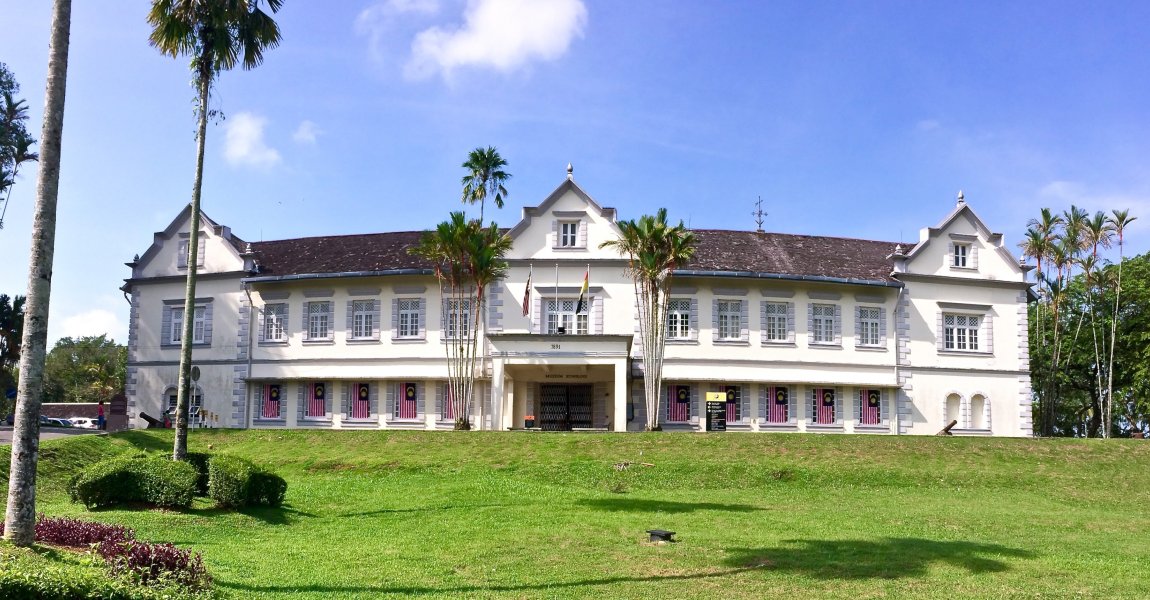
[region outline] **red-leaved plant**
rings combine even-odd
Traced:
[[[103,542],[98,545],[97,552],[108,564],[113,574],[137,578],[143,584],[161,581],[175,582],[194,589],[205,589],[210,585],[211,579],[199,553],[193,553],[170,544],[159,544],[130,540],[122,542]]]
[[[40,514],[35,525],[35,540],[41,542],[62,546],[87,549],[90,545],[105,542],[122,543],[135,538],[134,531],[126,526],[101,523],[63,517],[50,517]],[[4,523],[0,521],[0,537],[4,532]]]

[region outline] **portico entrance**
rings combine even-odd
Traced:
[[[570,385],[542,384],[540,402],[540,429],[551,431],[568,431],[578,428],[593,428],[593,385]]]

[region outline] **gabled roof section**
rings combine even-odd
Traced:
[[[513,240],[529,226],[533,218],[546,214],[557,201],[569,192],[573,193],[583,201],[600,216],[614,224],[616,219],[616,212],[614,208],[600,206],[588,193],[575,183],[569,166],[567,179],[563,182],[541,203],[534,207],[523,207],[521,221],[507,233]]]
[[[177,215],[164,230],[154,233],[153,242],[141,257],[129,264],[133,269],[133,277],[137,276],[160,251],[164,242],[171,239],[187,229],[183,226],[191,217],[191,206],[189,202]],[[201,210],[200,214],[201,220],[201,229],[208,229],[227,241],[238,257],[243,253],[246,244],[243,240],[231,233],[230,228],[217,223]]]
[[[1003,234],[992,232],[985,223],[965,201],[962,192],[959,192],[958,201],[955,208],[936,226],[925,228],[920,231],[920,241],[905,256],[908,263],[925,248],[957,219],[964,214],[969,216],[977,231],[979,236],[985,239],[994,246],[998,254],[1008,263],[1012,264],[1019,273],[1023,273],[1023,267],[1019,265],[1018,260],[1005,247],[1003,241]]]
[[[722,275],[867,283],[885,285],[899,285],[898,281],[891,277],[893,262],[887,257],[896,246],[896,242],[758,232],[702,229],[693,231],[698,241],[694,258],[682,268],[675,271],[679,275]]]

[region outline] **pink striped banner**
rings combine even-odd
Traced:
[[[350,417],[354,419],[366,419],[370,417],[370,384],[361,382],[355,385],[356,394],[353,400],[350,412]]]
[[[786,423],[789,418],[788,412],[789,404],[788,391],[786,387],[772,387],[768,389],[768,396],[767,400],[769,404],[768,411],[768,422],[775,423]]]
[[[399,402],[398,413],[398,417],[404,419],[414,419],[418,417],[418,408],[417,404],[418,392],[417,384],[412,382],[408,382],[401,385],[402,396]]]
[[[308,392],[307,405],[305,413],[305,417],[320,418],[326,417],[326,407],[327,389],[325,384],[321,382],[316,382],[308,385]]]
[[[727,423],[736,422],[740,419],[740,404],[741,396],[739,386],[725,386],[726,400],[726,419]]]
[[[817,424],[835,424],[835,393],[832,388],[815,389],[815,402],[817,406],[816,419]]]
[[[279,384],[269,384],[265,386],[264,395],[261,418],[275,419],[280,417],[280,409],[281,387]]]
[[[668,387],[668,422],[685,422],[689,421],[691,396],[690,391],[690,387],[685,385],[672,385]]]
[[[860,403],[862,407],[860,417],[860,423],[874,425],[880,424],[881,420],[880,410],[881,406],[881,395],[879,390],[873,389],[869,390],[860,390]]]

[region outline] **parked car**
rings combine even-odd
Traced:
[[[97,424],[95,419],[84,417],[73,417],[68,419],[71,423],[73,427],[88,429],[97,429]]]
[[[41,414],[40,419],[40,426],[68,428],[73,427],[72,423],[67,419],[42,416]]]

